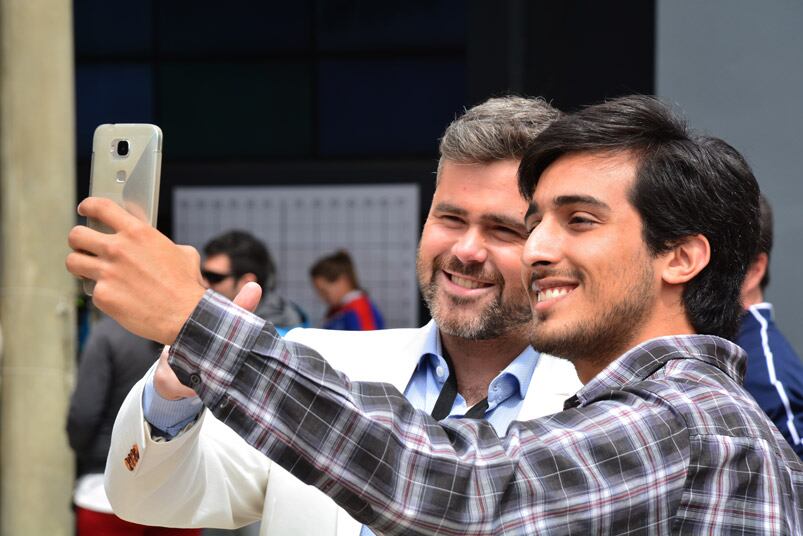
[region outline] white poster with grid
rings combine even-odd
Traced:
[[[342,185],[285,187],[178,187],[173,192],[173,229],[175,242],[194,246],[200,251],[208,240],[225,231],[236,229],[249,231],[267,244],[277,268],[279,293],[300,305],[310,317],[311,325],[317,325],[327,309],[314,292],[308,275],[310,266],[319,258],[341,249],[347,250],[354,260],[360,284],[377,304],[385,319],[387,327],[418,327],[418,294],[415,270],[415,259],[419,230],[419,189],[417,184],[391,185]]]

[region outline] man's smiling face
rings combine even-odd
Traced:
[[[506,160],[483,164],[462,164],[446,160],[441,167],[437,186],[430,212],[424,226],[418,251],[417,266],[420,289],[441,331],[451,335],[471,339],[490,339],[498,337],[513,329],[519,328],[530,320],[531,315],[526,292],[522,285],[520,259],[526,236],[523,223],[526,203],[518,193],[517,182],[518,160]]]
[[[661,283],[642,237],[642,220],[628,197],[635,179],[636,161],[628,152],[611,154],[580,153],[563,156],[550,165],[539,178],[525,222],[530,234],[523,253],[524,277],[534,315],[531,342],[536,349],[571,359],[599,362],[615,358],[638,342],[653,314]]]

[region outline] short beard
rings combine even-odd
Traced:
[[[465,264],[455,257],[450,257],[447,263],[440,255],[433,259],[429,282],[424,281],[425,268],[419,251],[416,262],[421,293],[440,331],[448,335],[470,340],[488,340],[498,338],[509,333],[513,330],[529,323],[532,316],[526,293],[522,291],[522,299],[520,304],[504,301],[505,282],[500,273],[484,274],[480,263]],[[464,319],[460,314],[449,314],[471,304],[476,300],[443,295],[444,299],[438,299],[439,286],[435,276],[445,267],[451,272],[493,281],[498,290],[494,300],[479,313]]]
[[[599,316],[583,321],[563,326],[559,332],[542,332],[538,329],[539,319],[534,315],[530,340],[531,345],[538,351],[564,358],[576,364],[579,360],[602,368],[629,349],[636,334],[643,327],[654,299],[652,295],[651,284],[653,273],[651,266],[647,265],[631,291],[627,293],[623,299],[613,304]]]

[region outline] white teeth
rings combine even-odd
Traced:
[[[554,287],[542,291],[538,291],[537,300],[539,303],[544,301],[566,295],[572,290],[567,287]]]
[[[486,285],[484,285],[481,283],[471,280],[458,277],[459,276],[451,275],[451,281],[457,285],[469,289],[474,289],[481,288]]]

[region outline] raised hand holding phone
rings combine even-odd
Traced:
[[[67,269],[74,275],[95,281],[93,303],[129,331],[144,338],[171,345],[205,291],[200,273],[200,256],[193,247],[177,245],[153,227],[137,218],[109,199],[90,197],[81,202],[78,208],[79,214],[95,219],[110,228],[113,233],[103,233],[78,224],[69,233],[68,242],[73,251],[66,258]]]
[[[158,209],[162,147],[162,133],[158,126],[147,124],[103,124],[96,128],[93,138],[93,148],[90,177],[90,196],[111,199],[139,219],[155,227]],[[90,218],[87,225],[92,229],[106,233],[112,232],[110,228],[94,218]],[[94,280],[84,280],[84,291],[91,296],[94,288]]]

